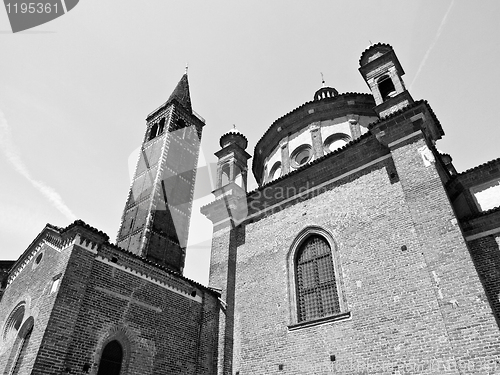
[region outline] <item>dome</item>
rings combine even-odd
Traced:
[[[373,45],[372,45],[365,50],[362,54],[359,61],[360,66],[363,66],[367,64],[380,56],[385,54],[393,50],[392,46],[388,44],[382,43],[377,43]]]
[[[315,94],[314,100],[304,104],[273,122],[257,143],[254,151],[252,169],[255,179],[260,186],[277,179],[303,167],[317,159],[319,154],[325,155],[330,153],[367,132],[369,124],[378,118],[373,109],[375,105],[373,96],[369,94],[351,93],[338,94],[337,90],[331,87],[321,87]]]
[[[233,128],[232,128],[226,133],[221,136],[220,141],[220,146],[223,148],[231,144],[236,144],[243,149],[246,149],[248,142],[247,138],[239,131],[238,131],[234,125],[233,124]]]
[[[332,98],[338,95],[338,91],[334,88],[330,87],[323,87],[321,88],[315,92],[314,97],[314,101],[315,101],[327,98]]]

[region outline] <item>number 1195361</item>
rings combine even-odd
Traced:
[[[59,10],[57,2],[53,4],[49,3],[12,3],[14,4],[8,3],[6,4],[7,12],[10,13],[55,13],[57,14]]]

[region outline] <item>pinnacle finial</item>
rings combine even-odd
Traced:
[[[233,125],[233,129],[236,129],[236,125],[234,123]]]
[[[320,72],[322,81],[322,87],[325,87],[325,83],[324,76],[322,72]]]
[[[187,63],[186,62],[185,71],[186,76],[188,73],[189,64]]]

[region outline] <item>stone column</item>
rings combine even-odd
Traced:
[[[368,81],[369,87],[371,88],[372,94],[375,100],[376,105],[378,105],[382,103],[383,101],[383,99],[381,95],[377,84],[375,79],[374,78],[370,78]]]
[[[290,172],[290,159],[288,141],[288,136],[287,136],[280,141],[281,155],[281,159],[282,175],[286,174]]]
[[[350,128],[351,136],[353,140],[358,138],[361,136],[361,132],[359,122],[358,124],[359,115],[347,115]]]
[[[319,158],[324,155],[323,145],[320,122],[316,122],[311,124],[309,128],[311,135],[312,146],[313,150],[314,158],[315,159]]]
[[[405,89],[402,81],[397,72],[395,67],[390,67],[389,70],[389,75],[394,85],[395,89],[398,94],[404,91],[405,91]]]

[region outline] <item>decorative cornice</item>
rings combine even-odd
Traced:
[[[41,248],[44,244],[59,252],[63,251],[72,245],[76,245],[96,255],[99,253],[102,247],[107,247],[125,254],[145,264],[149,265],[174,278],[188,283],[211,294],[219,296],[220,294],[209,288],[176,272],[169,269],[148,259],[121,248],[114,244],[108,242],[109,237],[103,232],[87,224],[81,220],[77,220],[65,228],[61,228],[48,224],[45,227],[30,245],[20,258],[16,261],[9,272],[8,285],[13,281]],[[106,239],[106,241],[100,242],[90,238],[83,233],[73,232],[79,228],[82,228],[87,231],[89,235],[94,234],[98,236],[97,238]]]
[[[197,294],[194,296],[189,293],[174,286],[161,281],[146,274],[142,272],[137,271],[129,267],[122,265],[117,264],[113,262],[108,259],[101,256],[97,256],[96,260],[107,265],[123,271],[130,274],[150,282],[170,291],[197,302],[200,303],[202,302],[202,297]]]

